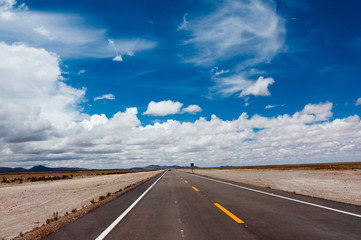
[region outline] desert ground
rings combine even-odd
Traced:
[[[195,169],[194,172],[196,174],[237,182],[275,189],[326,199],[341,202],[357,205],[361,205],[361,169],[357,167],[355,168],[286,168],[282,169],[272,168],[237,169]]]
[[[70,179],[54,181],[48,181],[16,183],[1,183],[0,186],[0,239],[10,239],[34,228],[43,225],[47,220],[52,218],[54,212],[58,212],[58,216],[64,216],[68,211],[69,215],[74,209],[80,209],[91,204],[92,200],[98,201],[100,196],[105,196],[109,193],[113,194],[117,191],[138,182],[154,176],[162,171],[149,171],[147,172],[141,172],[121,174],[94,176],[81,176]]]

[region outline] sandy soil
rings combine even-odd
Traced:
[[[245,169],[222,170],[216,169],[212,170],[208,169],[198,169],[193,171],[197,174],[227,180],[276,189],[326,199],[358,205],[361,205],[361,170],[293,170],[267,170]]]
[[[54,212],[58,212],[60,217],[75,208],[79,209],[92,203],[89,202],[93,199],[97,201],[99,196],[103,195],[105,196],[108,192],[113,193],[127,186],[155,175],[162,171],[153,171],[151,172],[143,172],[113,175],[109,175],[79,178],[67,180],[60,180],[52,182],[47,182],[25,183],[16,185],[6,184],[0,184],[0,238],[10,239],[16,236],[21,232],[25,232],[44,224],[48,218],[52,218]]]

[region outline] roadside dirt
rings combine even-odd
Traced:
[[[193,173],[197,174],[231,181],[243,183],[280,190],[331,200],[357,205],[361,205],[361,169],[347,170],[285,170],[238,169],[231,169],[227,170],[213,169],[195,169]]]
[[[51,219],[54,212],[58,212],[58,216],[64,216],[68,212],[69,215],[73,209],[79,210],[91,204],[93,199],[97,202],[100,196],[105,196],[109,193],[113,194],[117,191],[156,175],[162,171],[153,171],[151,172],[142,172],[113,175],[109,175],[79,178],[67,180],[62,180],[51,182],[45,182],[25,183],[17,185],[11,184],[0,184],[0,238],[9,239],[31,230],[36,227],[39,227],[45,223],[47,219]]]

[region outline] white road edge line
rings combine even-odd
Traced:
[[[111,231],[128,213],[132,210],[141,199],[145,196],[160,179],[164,176],[166,172],[164,172],[147,190],[131,205],[110,225],[94,240],[103,240]]]
[[[309,205],[320,208],[325,209],[336,212],[361,218],[361,215],[349,212],[336,209],[320,205],[307,202],[291,198],[285,197],[280,195],[269,193],[254,189],[246,187],[241,186],[234,184],[210,178],[202,176],[191,174],[191,175],[202,178],[217,182],[232,186],[255,192],[271,196],[276,197],[283,199],[300,203],[307,205]]]

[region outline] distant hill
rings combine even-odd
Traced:
[[[27,169],[19,167],[17,168],[16,168],[0,167],[0,172],[21,172],[28,171]]]
[[[79,168],[65,168],[67,167],[52,168],[46,167],[42,165],[37,165],[39,166],[35,166],[29,169],[22,168],[20,167],[16,168],[0,167],[0,172],[37,172],[54,171],[76,171],[87,170],[89,169]]]
[[[59,171],[81,171],[94,170],[99,170],[97,169],[74,168],[69,168],[65,167],[51,168],[41,165],[39,165],[33,167],[29,169],[21,168],[23,167],[12,168],[4,167],[0,167],[0,172],[40,172]],[[141,170],[158,169],[179,168],[191,168],[189,167],[175,165],[167,166],[154,165],[150,165],[145,167],[138,167],[128,169],[130,170]],[[108,170],[129,170],[127,169],[105,169]],[[194,168],[198,168],[196,165]]]
[[[63,167],[55,168],[51,168],[40,165],[36,166],[35,166],[28,170],[28,171],[33,172],[51,171],[79,171],[88,170],[90,169],[80,168],[71,168]]]

